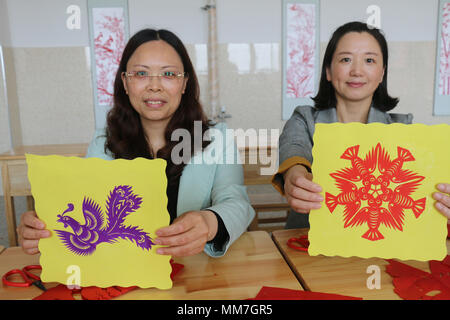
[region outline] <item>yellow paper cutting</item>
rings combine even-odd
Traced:
[[[345,124],[335,123],[333,124],[316,124],[314,137],[313,160],[313,168],[314,182],[322,186],[324,201],[321,209],[310,211],[309,251],[310,255],[373,257],[394,258],[405,260],[442,260],[446,255],[447,219],[434,206],[435,201],[432,196],[437,184],[450,182],[450,149],[447,144],[450,133],[450,126],[444,124],[431,126],[419,124],[410,125],[373,123],[369,124],[353,123]]]
[[[41,276],[43,282],[57,282],[69,285],[106,287],[115,286],[138,286],[142,288],[154,287],[167,290],[172,287],[170,257],[156,254],[156,246],[153,241],[156,230],[169,224],[170,219],[167,209],[167,198],[166,193],[167,181],[165,173],[166,162],[160,159],[150,160],[139,158],[132,160],[106,160],[95,158],[26,155],[29,179],[38,217],[45,223],[52,236],[39,241],[40,261],[43,269]]]

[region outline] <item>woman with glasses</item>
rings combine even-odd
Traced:
[[[287,219],[286,228],[294,228],[309,227],[309,210],[320,208],[324,199],[321,195],[322,187],[312,181],[311,165],[313,160],[312,156],[313,138],[315,123],[352,122],[370,123],[377,122],[388,124],[397,122],[408,124],[412,123],[412,115],[387,113],[397,105],[398,99],[389,96],[387,88],[388,60],[388,50],[386,41],[380,30],[368,27],[366,23],[356,22],[350,22],[338,28],[333,34],[327,46],[324,56],[318,94],[313,98],[315,107],[307,106],[298,106],[291,117],[286,123],[279,141],[279,160],[280,166],[272,181],[275,188],[285,195],[292,210]],[[439,192],[433,193],[436,208],[443,214],[450,218],[450,184],[442,183],[437,186]]]
[[[187,256],[196,254],[204,250],[209,256],[222,256],[233,242],[245,231],[255,214],[249,202],[243,182],[243,168],[237,161],[225,163],[219,159],[237,159],[238,153],[233,138],[227,141],[212,137],[208,140],[203,139],[213,129],[222,133],[219,137],[226,137],[224,125],[210,126],[199,101],[199,85],[192,63],[181,40],[172,31],[145,29],[136,33],[128,42],[123,53],[114,83],[114,104],[107,117],[106,130],[98,130],[88,149],[87,157],[97,157],[109,160],[116,159],[133,159],[139,157],[150,159],[161,158],[166,160],[168,209],[171,224],[156,231],[155,244],[166,246],[158,249],[157,253],[175,256]],[[38,239],[51,235],[33,211],[23,214],[18,230],[20,243],[26,253],[38,253]],[[213,148],[218,153],[215,158],[220,161],[202,161]],[[179,138],[184,132],[189,141],[183,141],[181,152]]]

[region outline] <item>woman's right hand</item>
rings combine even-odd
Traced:
[[[25,253],[30,254],[34,254],[39,253],[38,245],[39,239],[44,238],[50,237],[51,234],[50,231],[45,229],[45,225],[42,221],[38,219],[35,211],[29,211],[21,215],[20,223],[17,229],[17,231],[19,238],[19,243]]]
[[[284,190],[288,203],[293,210],[299,213],[309,213],[310,210],[314,209],[318,209],[321,207],[321,203],[324,199],[320,192],[322,192],[322,187],[312,181],[312,176],[303,165],[295,165],[285,172],[284,177]]]

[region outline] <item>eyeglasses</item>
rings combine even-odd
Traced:
[[[151,77],[158,77],[158,78],[166,83],[172,83],[176,81],[185,77],[186,73],[186,72],[181,73],[179,72],[167,71],[157,74],[150,74],[146,71],[137,71],[133,72],[123,72],[122,74],[134,82],[140,83],[144,83],[148,81]]]

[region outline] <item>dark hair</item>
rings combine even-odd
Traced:
[[[374,92],[372,100],[374,107],[382,111],[386,112],[393,109],[398,103],[399,99],[389,96],[387,89],[388,61],[388,48],[386,40],[384,36],[379,29],[370,27],[365,23],[355,21],[347,23],[339,27],[333,34],[328,44],[323,58],[322,69],[318,92],[316,96],[312,98],[315,103],[315,108],[320,109],[326,109],[336,107],[336,99],[335,90],[331,82],[327,80],[326,70],[331,66],[332,59],[339,41],[343,36],[350,32],[366,32],[373,36],[377,41],[381,49],[383,57],[383,65],[385,69],[384,75],[382,81]]]
[[[124,49],[114,83],[114,100],[112,109],[108,112],[107,119],[105,151],[108,149],[112,154],[114,158],[133,159],[139,157],[150,159],[154,157],[165,159],[167,163],[166,173],[169,180],[169,184],[181,175],[185,162],[176,165],[171,162],[171,151],[178,141],[171,141],[171,135],[173,131],[179,128],[187,129],[190,133],[191,141],[191,156],[198,150],[194,150],[194,121],[202,121],[202,135],[209,127],[208,120],[199,101],[200,91],[197,77],[186,49],[180,39],[173,33],[167,30],[144,29],[138,32],[131,37]],[[184,94],[181,99],[180,104],[170,120],[165,130],[166,145],[158,151],[157,155],[152,155],[149,146],[149,141],[143,129],[139,115],[132,106],[123,84],[121,76],[122,72],[126,72],[127,63],[137,48],[144,43],[157,40],[163,40],[175,49],[182,61],[184,69],[188,77]],[[202,148],[206,147],[210,141],[204,141]]]

